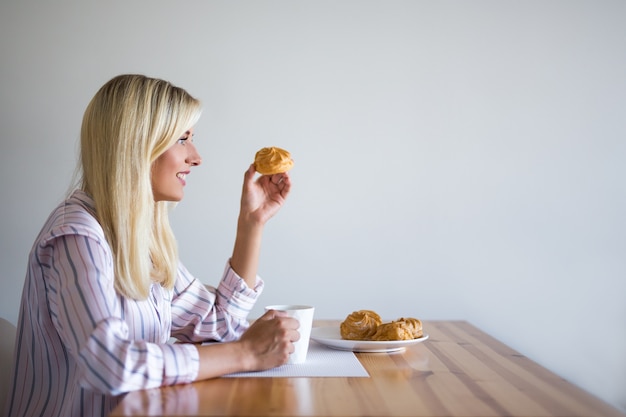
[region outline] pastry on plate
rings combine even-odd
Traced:
[[[270,175],[287,172],[293,167],[294,163],[289,152],[283,149],[276,147],[266,147],[259,150],[255,155],[254,163],[256,171],[263,175]]]
[[[421,320],[414,318],[400,318],[397,322],[405,323],[406,327],[410,330],[414,339],[419,338],[423,336],[423,328]]]
[[[416,339],[423,336],[422,325],[420,319],[410,318],[401,318],[401,319],[388,323],[384,323],[379,326],[371,339],[375,341],[385,341],[408,340]]]
[[[371,341],[396,341],[417,339],[423,336],[422,322],[418,319],[409,317],[383,323],[379,315],[375,312],[371,310],[361,310],[352,312],[340,325],[340,331],[342,339],[350,340]]]
[[[375,312],[371,310],[358,310],[360,311],[355,311],[347,316],[345,320],[340,325],[340,332],[343,339],[350,340],[369,340],[374,334],[379,325],[382,323],[380,316]]]
[[[377,341],[386,341],[409,340],[414,339],[413,334],[411,328],[404,322],[395,321],[387,323],[381,324],[376,330],[376,331],[370,340]]]

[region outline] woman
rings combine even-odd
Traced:
[[[124,392],[215,377],[232,372],[268,369],[285,363],[298,337],[297,322],[271,310],[249,327],[247,316],[264,285],[256,273],[264,224],[281,208],[292,186],[288,173],[256,177],[253,164],[245,173],[234,249],[217,288],[208,289],[191,275],[179,261],[176,242],[168,220],[168,203],[181,201],[189,170],[202,162],[193,141],[193,128],[200,116],[200,103],[182,89],[162,80],[136,75],[121,75],[110,80],[97,92],[85,111],[81,132],[81,185],[50,214],[31,250],[19,317],[13,385],[7,402],[8,416],[105,416],[116,406]],[[194,343],[208,340],[229,342],[205,345]],[[171,336],[188,343],[168,343]]]

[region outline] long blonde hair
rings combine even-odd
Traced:
[[[175,282],[178,259],[177,245],[169,223],[168,202],[154,202],[151,180],[151,169],[153,162],[190,128],[195,125],[201,114],[200,102],[182,89],[166,81],[134,74],[116,76],[100,88],[87,107],[83,119],[81,134],[80,162],[82,175],[80,187],[94,199],[97,218],[104,230],[105,236],[112,250],[115,267],[115,288],[121,294],[136,299],[146,299],[149,294],[149,287],[155,281],[167,288],[172,288]]]

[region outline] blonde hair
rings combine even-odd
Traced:
[[[115,288],[122,295],[136,299],[147,299],[151,283],[158,282],[166,288],[172,288],[176,278],[178,255],[177,245],[169,223],[168,202],[155,202],[151,182],[151,168],[155,160],[189,129],[195,125],[201,114],[200,102],[182,89],[166,81],[133,74],[116,76],[100,88],[87,107],[82,121],[80,161],[82,175],[80,187],[94,199],[97,219],[103,228],[105,236],[112,250],[115,269]]]

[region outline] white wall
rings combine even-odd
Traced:
[[[0,313],[15,323],[28,251],[45,217],[65,192],[73,172],[80,121],[87,102],[104,81],[122,72],[139,72],[172,80],[203,100],[206,109],[195,136],[205,163],[190,175],[186,198],[172,215],[184,262],[205,283],[215,283],[231,250],[242,175],[259,147],[275,145],[289,149],[295,158],[294,189],[288,205],[267,227],[260,271],[268,285],[254,316],[269,303],[295,302],[316,304],[318,318],[341,318],[355,309],[374,308],[386,318],[410,315],[427,319],[465,319],[578,385],[626,411],[626,163],[626,24],[626,1],[474,2],[368,1],[184,1],[38,2],[30,0],[0,2],[0,173],[3,202],[0,208]]]

